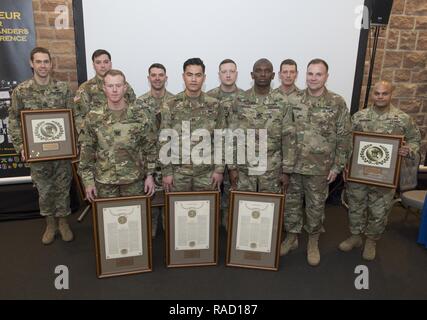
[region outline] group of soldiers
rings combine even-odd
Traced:
[[[31,51],[30,64],[34,71],[34,77],[22,83],[14,90],[9,115],[9,129],[15,148],[24,156],[21,133],[20,111],[26,109],[73,108],[80,152],[79,173],[84,183],[87,199],[154,194],[158,180],[166,192],[221,190],[222,225],[227,226],[228,195],[230,190],[278,193],[286,194],[284,217],[286,236],[280,247],[280,254],[285,255],[298,247],[298,236],[304,228],[308,234],[307,261],[312,267],[320,264],[319,236],[324,230],[325,207],[329,186],[346,167],[352,151],[352,131],[359,131],[403,135],[405,142],[398,152],[403,157],[414,157],[420,146],[420,133],[411,117],[391,105],[392,85],[385,81],[378,82],[373,89],[373,105],[350,116],[343,98],[325,87],[328,77],[328,65],[322,58],[309,61],[306,72],[307,89],[301,90],[294,85],[298,75],[297,63],[289,58],[281,63],[279,74],[282,86],[273,90],[270,85],[275,76],[272,63],[266,59],[256,60],[251,73],[254,86],[245,92],[236,86],[238,73],[236,63],[228,58],[219,64],[220,86],[205,93],[201,90],[206,76],[203,61],[198,58],[187,59],[183,66],[184,91],[175,95],[166,90],[167,75],[165,66],[158,63],[151,65],[148,71],[149,91],[138,99],[122,71],[112,69],[111,54],[105,50],[97,50],[91,55],[96,76],[82,84],[73,98],[68,83],[57,81],[51,77],[52,60],[48,49],[37,47]],[[203,128],[213,137],[215,129],[265,129],[267,133],[267,163],[262,174],[253,173],[257,169],[254,163],[190,163],[181,160],[180,164],[159,162],[159,150],[171,142],[158,137],[163,129],[174,129],[180,136],[183,145],[193,147],[200,142],[183,135],[185,120],[191,124],[191,132]],[[374,260],[376,253],[376,243],[384,231],[391,200],[396,190],[355,183],[348,183],[350,237],[339,244],[339,250],[348,251],[363,244],[362,235],[366,237],[363,253],[363,259]],[[32,178],[39,192],[40,214],[46,217],[47,225],[41,241],[45,244],[53,243],[57,230],[64,241],[71,241],[73,236],[66,219],[70,212],[71,163],[67,159],[34,163],[30,165]],[[156,234],[162,210],[153,208],[152,234]],[[214,142],[211,138],[211,152],[215,150]]]

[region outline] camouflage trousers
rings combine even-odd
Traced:
[[[231,188],[231,184],[229,178],[228,170],[226,169],[224,172],[224,178],[221,190],[221,223],[225,228],[227,225],[228,215],[229,197],[229,193]]]
[[[356,183],[347,183],[347,194],[349,209],[349,216],[350,232],[355,235],[364,234],[374,240],[378,240],[385,229],[387,216],[391,208],[391,203],[395,194],[395,189],[370,186]]]
[[[98,198],[110,198],[114,197],[135,196],[139,196],[144,195],[144,180],[139,180],[129,184],[105,184],[95,181],[95,185],[97,190],[97,194]]]
[[[280,179],[280,173],[277,171],[271,171],[267,172],[262,175],[248,175],[247,170],[239,170],[239,175],[238,177],[237,190],[240,191],[259,192],[282,193],[282,187]]]
[[[325,204],[328,194],[328,189],[327,176],[305,175],[293,173],[290,177],[289,185],[285,203],[284,225],[287,232],[294,233],[301,233],[304,218],[303,207],[303,200],[305,196],[306,207],[305,205],[306,221],[304,228],[308,234],[316,234],[324,231],[323,227],[323,223],[325,215]]]
[[[199,191],[213,191],[212,183],[211,179],[213,171],[210,170],[206,172],[197,173],[197,175],[193,174],[193,170],[183,167],[175,167],[173,174],[173,185],[172,192]]]
[[[72,176],[71,160],[57,160],[56,161],[40,162],[30,164],[32,180],[37,188],[39,195],[39,200],[40,214],[43,216],[50,216],[63,217],[67,216],[71,213],[70,204],[70,191]]]

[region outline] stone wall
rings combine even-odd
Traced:
[[[412,116],[420,128],[423,140],[422,151],[423,156],[427,150],[427,27],[427,0],[394,0],[389,25],[381,30],[377,50],[373,75],[373,82],[382,79],[391,81],[395,87],[393,101],[394,105]],[[369,63],[374,33],[371,29],[365,64],[365,76],[361,98],[361,108],[365,97],[367,78],[369,70]]]
[[[77,90],[77,76],[76,65],[75,42],[72,9],[72,0],[32,0],[36,32],[36,45],[48,48],[51,52],[53,59],[54,77],[60,80],[69,81],[73,89]],[[62,12],[55,13],[55,9],[65,5],[68,10],[68,28],[63,28],[64,21]],[[55,27],[55,22],[59,23],[60,28]]]

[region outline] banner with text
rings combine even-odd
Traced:
[[[0,69],[0,179],[5,178],[23,176],[28,176],[30,173],[29,168],[21,161],[14,148],[11,142],[11,138],[8,134],[8,111],[11,101],[11,95],[13,88],[17,86],[20,82],[32,77],[32,71],[29,65],[29,56],[31,51],[35,45],[35,31],[32,2],[31,0],[1,0],[0,5],[0,54],[1,58]]]

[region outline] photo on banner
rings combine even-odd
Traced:
[[[32,2],[31,0],[2,0],[0,3],[0,11],[2,14],[0,17],[0,54],[2,62],[0,65],[0,183],[5,183],[6,180],[15,183],[22,181],[29,182],[29,169],[16,152],[12,143],[10,135],[8,133],[8,110],[11,103],[11,98],[12,90],[21,82],[32,76],[32,71],[28,62],[30,53],[35,45],[35,31]]]

